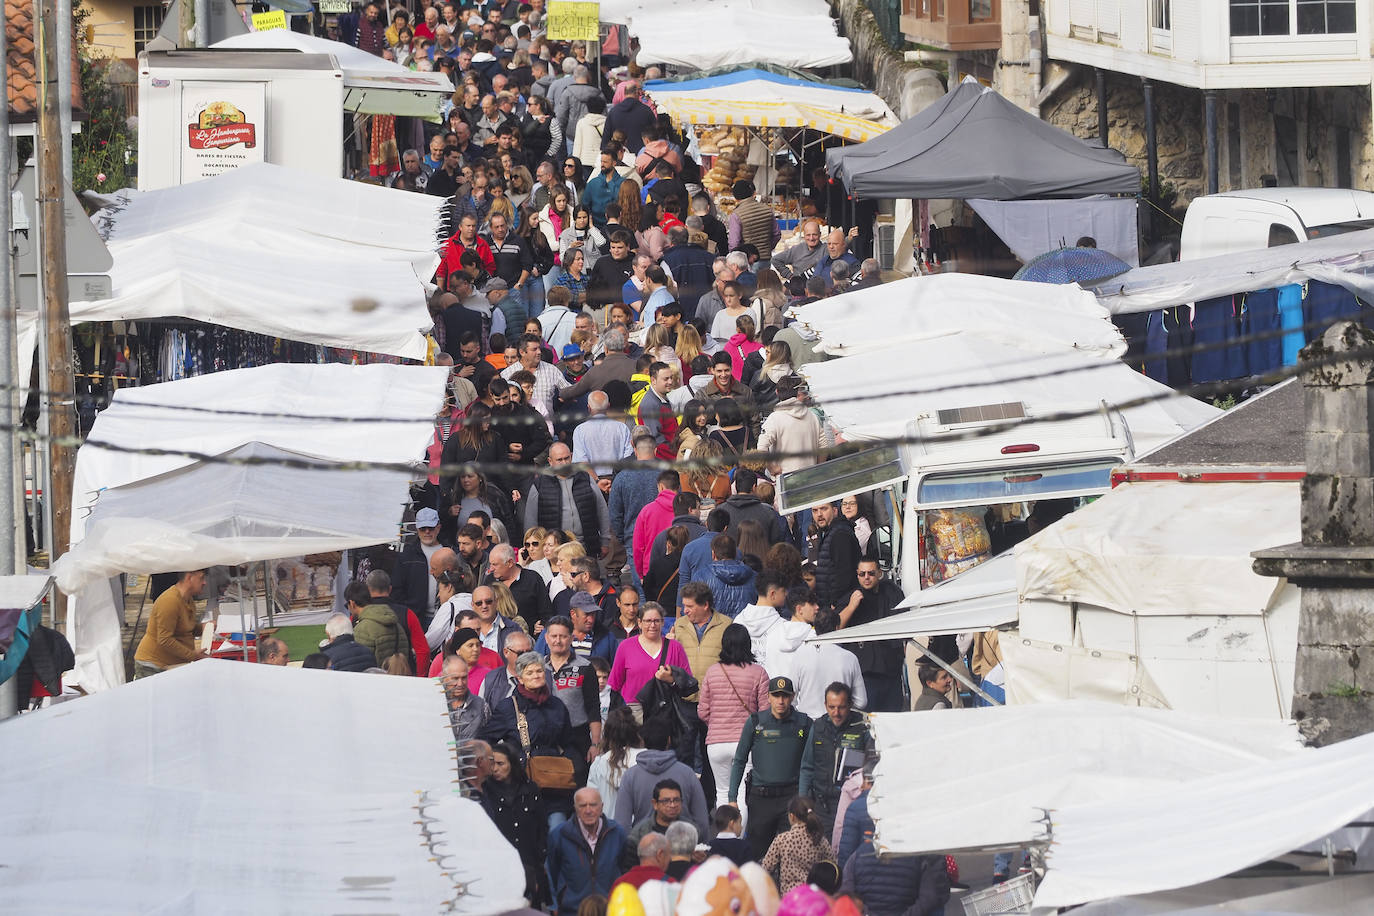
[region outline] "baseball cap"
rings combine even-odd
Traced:
[[[781,695],[794,696],[796,691],[793,682],[790,678],[783,676],[770,679],[769,686],[769,691],[770,695]]]
[[[569,359],[586,356],[581,347],[575,344],[568,344],[563,349],[561,354],[563,359]]]
[[[420,509],[416,514],[415,523],[417,528],[431,528],[439,526],[439,516],[437,510],[428,507]]]
[[[570,602],[570,608],[576,609],[590,613],[597,613],[600,609],[594,597],[585,592],[578,592],[571,597]]]

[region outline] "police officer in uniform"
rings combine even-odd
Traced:
[[[842,785],[852,772],[861,768],[873,745],[867,716],[851,708],[851,687],[841,682],[833,682],[827,688],[825,694],[826,716],[814,721],[804,753],[800,777],[800,795],[811,797],[826,836],[832,831]]]
[[[750,715],[743,729],[733,762],[728,797],[732,804],[737,803],[739,787],[752,754],[753,770],[747,782],[746,797],[748,816],[747,836],[754,861],[762,860],[775,836],[781,829],[790,801],[797,795],[803,757],[812,725],[810,717],[792,708],[796,689],[789,677],[775,677],[769,681],[770,697],[769,708]]]

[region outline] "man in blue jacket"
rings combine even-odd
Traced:
[[[575,817],[561,824],[550,833],[548,844],[548,869],[559,916],[575,916],[583,899],[594,894],[608,896],[612,885],[621,873],[618,862],[627,841],[626,831],[620,824],[603,816],[603,803],[599,792],[593,788],[583,788],[574,794]]]

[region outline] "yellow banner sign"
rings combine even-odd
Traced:
[[[254,31],[262,31],[278,29],[284,30],[288,28],[286,13],[282,10],[273,10],[268,12],[252,14],[251,19]]]
[[[593,42],[599,40],[599,2],[580,2],[580,0],[552,0],[548,5],[547,22],[547,37],[554,41],[570,41],[579,40]]]

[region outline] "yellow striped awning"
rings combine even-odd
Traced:
[[[727,100],[716,101],[670,97],[659,102],[659,110],[665,112],[678,124],[749,127],[758,128],[808,128],[832,134],[856,142],[865,142],[891,129],[887,124],[809,104],[790,102],[754,102]]]

